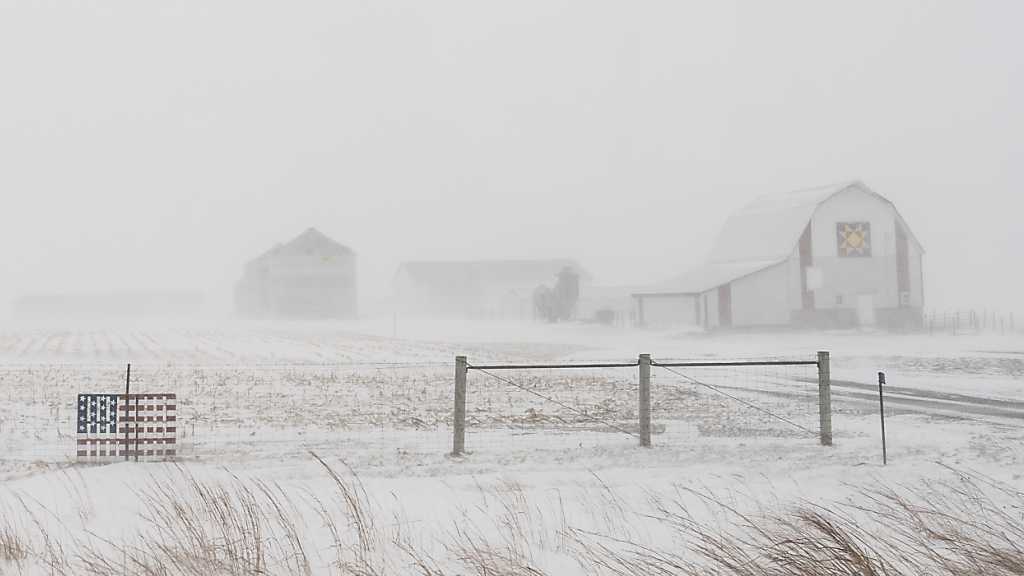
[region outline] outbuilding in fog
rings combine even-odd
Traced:
[[[591,277],[573,259],[544,259],[538,260],[421,261],[405,262],[400,265],[393,279],[393,287],[396,311],[409,315],[474,319],[507,320],[529,320],[554,313],[554,319],[566,319],[572,316],[581,285],[586,285]],[[554,302],[568,302],[572,303],[552,310],[546,306]],[[559,291],[568,291],[572,294],[560,294]]]
[[[315,229],[311,228],[285,244],[279,244],[246,264],[243,275],[235,288],[235,308],[239,314],[252,317],[346,318],[356,316],[356,255],[350,248],[336,242]]]

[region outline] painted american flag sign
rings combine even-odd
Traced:
[[[111,461],[128,458],[135,459],[167,459],[176,456],[177,419],[176,414],[176,394],[78,394],[76,445],[78,460]]]

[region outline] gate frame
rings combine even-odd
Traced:
[[[638,367],[638,406],[639,446],[646,448],[651,448],[651,393],[650,382],[652,366],[671,368],[749,366],[794,366],[813,365],[818,368],[819,424],[819,441],[822,446],[832,446],[831,397],[830,356],[829,351],[818,351],[816,360],[798,361],[746,361],[724,362],[658,362],[652,359],[650,354],[639,354],[637,362],[621,363],[532,364],[513,365],[509,364],[471,365],[465,355],[455,356],[455,388],[454,392],[452,457],[465,455],[467,380],[469,370],[491,371],[506,370],[570,369],[618,368]]]

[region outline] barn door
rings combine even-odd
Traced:
[[[732,325],[731,285],[732,284],[726,284],[718,288],[718,303],[719,327],[728,327]]]
[[[864,326],[874,326],[876,322],[875,313],[875,303],[873,294],[861,294],[857,296],[857,316],[859,325]]]

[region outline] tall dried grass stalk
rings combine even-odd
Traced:
[[[680,488],[673,494],[649,494],[647,503],[638,511],[600,480],[596,494],[583,493],[589,514],[589,528],[572,525],[559,492],[557,510],[532,503],[522,485],[509,480],[482,490],[482,504],[461,510],[450,530],[410,533],[408,520],[397,514],[387,522],[356,474],[344,464],[340,470],[313,453],[332,481],[333,491],[296,498],[278,485],[233,477],[225,482],[201,481],[181,466],[170,476],[152,478],[138,495],[146,512],[134,536],[113,541],[91,533],[62,540],[49,533],[42,517],[53,514],[37,503],[18,499],[19,511],[4,510],[0,520],[0,573],[93,574],[143,574],[149,576],[246,576],[332,574],[364,576],[418,575],[537,576],[563,573],[564,566],[551,563],[553,556],[575,562],[580,573],[600,575],[820,576],[841,574],[871,576],[1024,576],[1024,492],[984,476],[953,471],[952,479],[911,486],[877,486],[856,490],[852,498],[828,507],[808,501],[786,509],[754,502],[734,503],[734,495]],[[649,537],[651,526],[659,527],[659,538]],[[310,528],[305,519],[318,518],[318,525]]]

